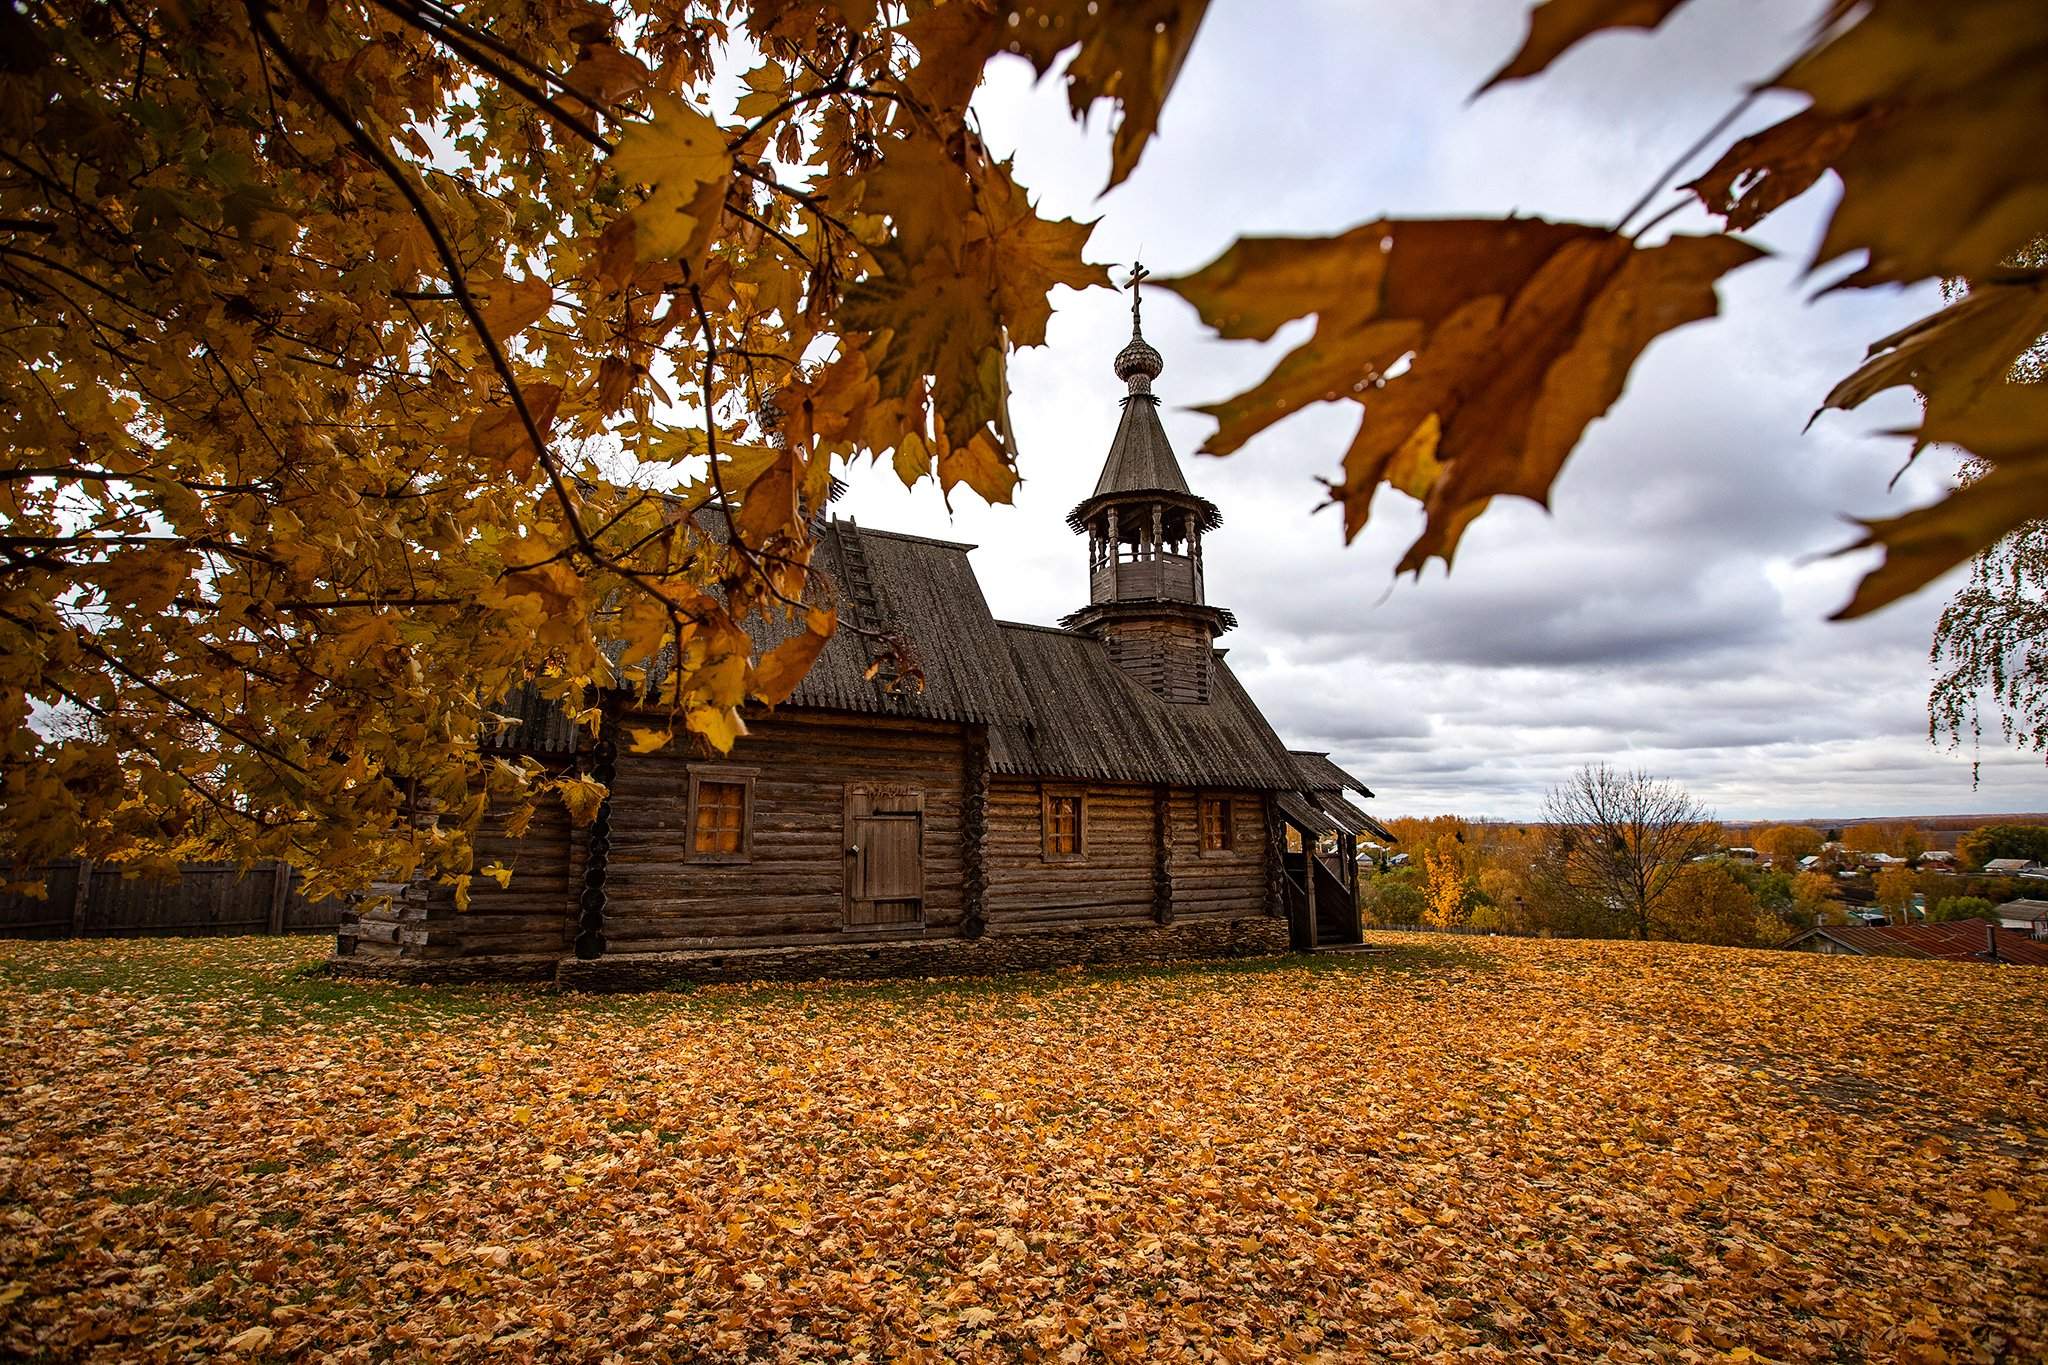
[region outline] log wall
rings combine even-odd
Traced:
[[[901,784],[924,792],[924,925],[863,931],[864,935],[954,936],[960,932],[963,900],[962,816],[968,741],[965,727],[884,717],[784,714],[756,720],[728,757],[700,759],[676,746],[647,755],[619,754],[613,784],[604,930],[607,954],[832,941],[842,938],[846,863],[844,830],[847,783],[856,781]],[[690,765],[700,762],[754,769],[750,862],[700,863],[689,858],[686,806]]]
[[[1203,853],[1200,843],[1198,792],[1183,789],[1172,792],[1171,821],[1173,912],[1176,919],[1236,917],[1267,914],[1266,819],[1264,798],[1255,794],[1231,795],[1232,849]]]
[[[1103,783],[1085,788],[1084,857],[1074,861],[1048,861],[1043,856],[1041,785],[1037,780],[995,779],[990,791],[988,921],[991,932],[1059,925],[1133,925],[1189,917],[1229,918],[1267,913],[1265,807],[1260,795],[1233,796],[1234,849],[1208,853],[1200,851],[1198,791]],[[1162,911],[1162,891],[1170,892],[1170,904]]]
[[[619,754],[612,777],[603,906],[604,957],[970,938],[981,927],[992,937],[1119,931],[1255,919],[1269,914],[1267,803],[1259,795],[1232,795],[1233,849],[1201,852],[1198,790],[1131,784],[1084,785],[1084,854],[1078,861],[1048,860],[1043,856],[1041,782],[990,776],[977,756],[978,729],[868,715],[856,721],[801,713],[761,718],[728,756],[702,759],[679,745],[648,755]],[[424,883],[384,887],[391,904],[365,912],[340,930],[337,956],[358,971],[432,963],[462,971],[516,959],[549,976],[572,950],[590,838],[557,806],[544,809],[523,841],[487,834],[478,841],[478,866],[498,860],[515,871],[508,889],[478,876],[467,912],[455,910],[451,889]],[[849,931],[845,921],[847,784],[880,782],[922,793],[924,912],[921,924]],[[699,763],[752,774],[748,860],[699,862],[690,855],[687,821],[690,768]],[[964,846],[970,825],[987,829],[979,859]],[[982,905],[979,927],[964,913],[975,899]],[[1160,943],[1198,942],[1169,934]]]
[[[1047,861],[1043,855],[1041,785],[1037,780],[993,779],[990,792],[988,920],[990,933],[1039,926],[1153,923],[1154,821],[1151,787],[1091,785],[1084,790],[1083,858],[1072,861]]]
[[[498,862],[514,871],[506,887],[483,875],[472,876],[468,910],[457,910],[451,887],[423,882],[379,884],[374,890],[384,901],[346,919],[337,932],[337,956],[367,965],[388,961],[526,958],[545,963],[549,973],[573,937],[576,896],[580,888],[587,835],[571,826],[566,810],[557,801],[542,804],[523,838],[511,839],[491,817],[476,841],[476,867]]]
[[[1187,704],[1205,704],[1210,700],[1213,665],[1213,638],[1208,628],[1190,621],[1168,616],[1157,619],[1111,621],[1098,628],[1110,657],[1123,671],[1166,701]]]

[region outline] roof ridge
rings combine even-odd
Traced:
[[[925,544],[966,552],[978,549],[978,545],[911,533],[865,526],[861,526],[858,533],[864,537],[874,537],[879,536],[899,540]],[[851,519],[834,516],[834,523]]]
[[[1079,640],[1087,640],[1095,638],[1079,632],[1060,627],[1028,622],[1022,622],[995,618],[995,623],[999,629],[1011,629],[1037,631]]]

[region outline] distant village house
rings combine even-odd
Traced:
[[[1816,926],[1783,944],[1786,949],[1830,955],[1975,962],[2048,967],[2048,944],[1985,920],[1971,919],[1933,924]]]

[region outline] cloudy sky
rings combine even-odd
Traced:
[[[1952,582],[1858,624],[1829,623],[1867,559],[1825,557],[1853,538],[1845,513],[1886,514],[1933,499],[1954,463],[1930,454],[1889,488],[1906,446],[1872,434],[1912,419],[1909,398],[1804,425],[1821,398],[1873,340],[1939,303],[1934,289],[1813,296],[1806,266],[1834,190],[1824,185],[1771,221],[1756,239],[1777,254],[1723,285],[1723,315],[1653,343],[1616,410],[1594,426],[1555,490],[1553,510],[1499,503],[1466,536],[1455,573],[1394,580],[1391,568],[1421,525],[1418,505],[1382,489],[1368,531],[1347,548],[1313,478],[1333,471],[1355,425],[1355,409],[1329,405],[1297,415],[1226,460],[1193,455],[1212,423],[1191,408],[1246,388],[1309,329],[1300,323],[1265,346],[1217,341],[1169,294],[1147,302],[1146,332],[1166,357],[1162,414],[1194,487],[1222,507],[1226,524],[1209,545],[1209,595],[1242,623],[1222,643],[1288,743],[1326,749],[1376,787],[1378,814],[1533,816],[1547,788],[1587,761],[1606,760],[1678,779],[1726,818],[2037,810],[2048,806],[2048,772],[2037,759],[1991,747],[1974,790],[1969,757],[1929,745],[1925,718],[1930,630]],[[1022,61],[1000,61],[978,101],[985,133],[1051,213],[1099,220],[1090,255],[1177,275],[1208,262],[1241,233],[1331,233],[1379,215],[1526,214],[1611,222],[1794,44],[1811,8],[1781,0],[1694,0],[1656,36],[1603,35],[1535,80],[1468,99],[1520,41],[1524,0],[1217,0],[1138,173],[1106,197],[1107,124],[1073,125],[1054,83],[1035,87]],[[950,513],[929,484],[908,493],[877,469],[841,504],[864,524],[972,541],[984,589],[999,617],[1048,623],[1085,600],[1085,552],[1062,518],[1091,489],[1119,414],[1110,359],[1129,333],[1127,298],[1061,291],[1048,345],[1016,357],[1014,412],[1026,480],[1013,507],[986,508],[965,491]],[[1762,127],[1796,106],[1765,100],[1736,129]]]

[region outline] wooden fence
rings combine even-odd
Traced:
[[[118,868],[77,860],[54,863],[40,869],[48,895],[41,899],[16,893],[0,895],[0,938],[37,938],[245,935],[333,931],[345,910],[341,901],[308,901],[294,888],[291,869],[280,863],[260,863],[245,870],[233,863],[189,863],[173,878],[124,877]]]

